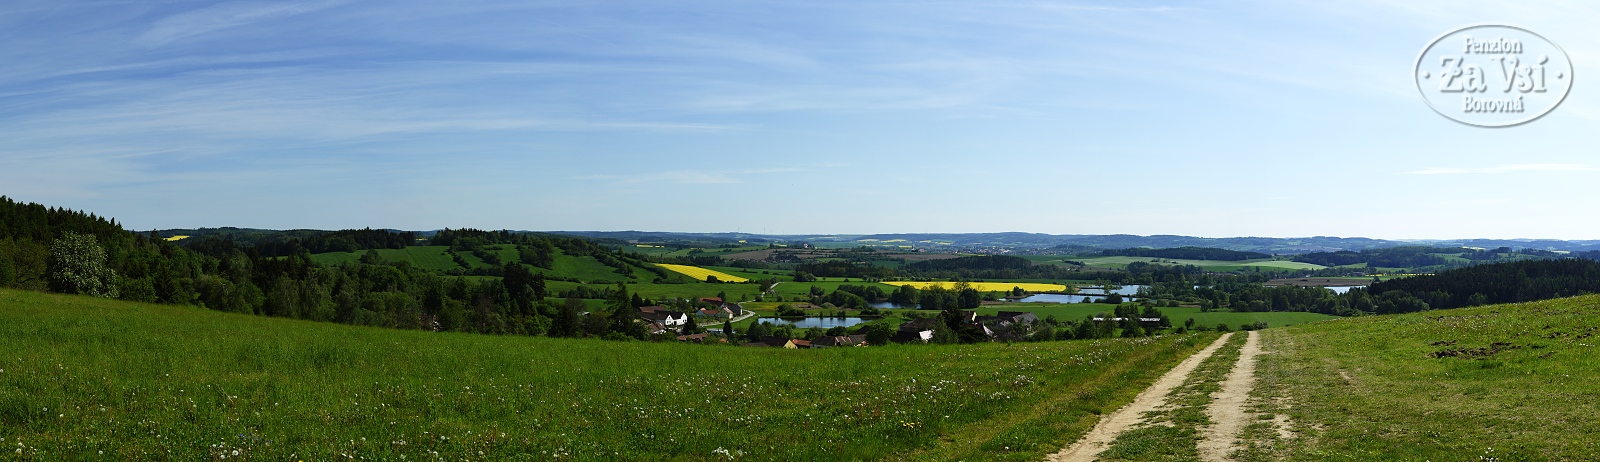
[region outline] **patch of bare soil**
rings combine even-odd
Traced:
[[[1185,360],[1169,371],[1136,397],[1133,402],[1104,417],[1084,436],[1070,446],[1046,458],[1052,462],[1089,462],[1094,460],[1118,435],[1140,423],[1145,414],[1164,405],[1167,397],[1171,392],[1186,381],[1190,373],[1225,344],[1233,333],[1222,336],[1213,343]]]
[[[1453,348],[1436,351],[1428,356],[1435,358],[1457,357],[1460,358],[1482,358],[1492,356],[1504,351],[1519,349],[1522,347],[1508,342],[1494,342],[1489,347],[1469,348]],[[1454,345],[1453,341],[1445,345]]]
[[[1202,440],[1197,444],[1202,461],[1228,461],[1228,455],[1235,450],[1238,436],[1243,429],[1250,424],[1255,415],[1247,411],[1245,406],[1255,382],[1254,374],[1257,356],[1261,353],[1258,331],[1251,331],[1240,351],[1240,355],[1233,369],[1222,383],[1219,391],[1213,394],[1213,400],[1207,407],[1207,416],[1212,423],[1202,431]]]

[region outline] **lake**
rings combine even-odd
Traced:
[[[826,329],[834,327],[848,327],[867,322],[864,318],[856,317],[836,318],[838,317],[816,317],[794,318],[761,317],[757,319],[756,323],[763,322],[767,322],[777,325],[791,325],[797,328],[807,328],[816,327]]]
[[[1109,292],[1126,296],[1137,294],[1138,290],[1142,289],[1144,285],[1123,285],[1119,289]],[[1103,287],[1094,286],[1096,287],[1087,287],[1079,289],[1079,294],[1084,295],[1098,295],[1103,296],[1108,294]]]
[[[1076,295],[1054,294],[1035,294],[1015,301],[1025,303],[1057,303],[1061,304],[1076,303],[1084,303],[1084,299],[1099,299],[1105,297],[1102,295]],[[1125,302],[1137,301],[1136,297],[1124,297]]]
[[[1323,288],[1325,288],[1333,291],[1338,294],[1342,294],[1347,293],[1350,289],[1358,287],[1363,288],[1366,286],[1328,286]]]

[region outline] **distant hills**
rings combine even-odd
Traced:
[[[776,235],[731,232],[715,233],[694,233],[643,231],[515,231],[519,233],[544,233],[586,237],[603,241],[694,244],[698,245],[724,243],[757,244],[785,244],[806,243],[827,247],[865,246],[911,248],[929,251],[966,251],[1003,250],[1011,252],[1076,254],[1122,249],[1199,247],[1271,254],[1300,254],[1317,252],[1352,251],[1405,246],[1419,246],[1530,249],[1579,252],[1600,250],[1600,240],[1495,239],[1388,240],[1357,237],[1238,237],[1214,238],[1174,235],[1061,235],[1015,232],[993,233],[952,233],[828,234]],[[197,237],[212,235],[231,235],[235,240],[250,241],[281,232],[297,236],[315,234],[316,230],[296,230],[282,231],[230,228],[159,230],[163,236],[186,235]],[[413,231],[419,237],[429,237],[438,230]]]
[[[1500,239],[1388,240],[1354,237],[1321,236],[1284,238],[1268,237],[1242,237],[1212,238],[1176,235],[1059,235],[1015,232],[997,233],[916,233],[849,235],[768,235],[744,233],[685,233],[629,231],[555,231],[551,233],[642,242],[653,242],[721,240],[732,242],[743,240],[749,243],[771,242],[909,246],[929,250],[975,250],[987,248],[1069,253],[1115,249],[1201,247],[1273,254],[1294,254],[1423,245],[1427,246],[1532,249],[1559,251],[1579,251],[1600,250],[1600,240]]]

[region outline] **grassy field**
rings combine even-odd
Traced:
[[[611,460],[842,459],[1035,460],[1078,438],[1103,413],[1128,401],[1162,372],[1215,337],[1208,334],[1139,339],[955,346],[898,346],[798,351],[724,346],[442,334],[343,326],[69,296],[0,290],[0,446],[17,459],[165,459],[326,460],[335,458],[500,460],[505,458]]]
[[[1269,432],[1256,432],[1254,447],[1242,454],[1242,460],[1600,460],[1600,381],[1600,295],[1538,302],[1352,319],[1264,331],[1257,395],[1264,412],[1288,413],[1296,427],[1296,437],[1281,442]]]

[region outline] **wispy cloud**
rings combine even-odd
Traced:
[[[343,0],[323,0],[321,1],[273,2],[259,1],[223,3],[170,16],[157,22],[140,37],[140,42],[153,46],[159,46],[177,40],[214,31],[236,27],[258,22],[285,18],[338,6]]]
[[[1435,168],[1404,172],[1400,174],[1413,175],[1471,174],[1489,174],[1523,172],[1575,172],[1600,171],[1600,167],[1577,164],[1512,164],[1491,167],[1477,168]]]

